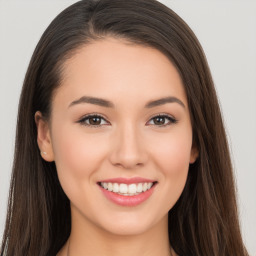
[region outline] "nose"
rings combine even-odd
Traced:
[[[120,127],[113,136],[111,144],[112,144],[112,148],[110,156],[110,161],[112,165],[126,169],[134,169],[140,166],[144,166],[148,159],[145,144],[141,135],[139,131],[131,124],[127,124],[122,127]]]

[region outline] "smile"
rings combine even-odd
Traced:
[[[115,193],[126,196],[132,196],[137,195],[141,193],[145,192],[150,189],[153,185],[153,183],[152,182],[148,183],[142,183],[134,184],[136,183],[130,184],[126,184],[122,183],[122,184],[115,183],[111,183],[101,182],[100,185],[105,189],[114,193]]]
[[[98,182],[99,187],[105,197],[116,204],[123,206],[136,206],[142,203],[148,199],[152,194],[157,183],[156,181],[140,178],[133,178],[129,179],[121,178],[115,178],[117,179],[106,180]]]

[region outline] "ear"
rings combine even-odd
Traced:
[[[35,121],[37,128],[37,141],[39,149],[41,153],[42,158],[46,161],[50,162],[54,161],[54,156],[53,151],[52,142],[50,134],[49,123],[45,120],[40,111],[37,111],[35,114]]]
[[[198,149],[194,144],[191,149],[190,158],[190,162],[188,163],[192,164],[196,161],[199,155]]]

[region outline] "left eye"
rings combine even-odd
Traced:
[[[152,125],[161,126],[165,126],[173,124],[177,122],[177,120],[170,116],[166,115],[158,115],[154,117],[150,119],[150,121]],[[153,124],[152,122],[153,120]]]

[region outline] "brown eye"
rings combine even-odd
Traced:
[[[106,120],[101,116],[97,115],[89,115],[85,116],[80,120],[78,122],[83,125],[91,127],[97,127],[102,126],[108,124]]]
[[[100,125],[101,121],[101,118],[96,116],[97,117],[89,117],[88,120],[90,125]]]
[[[154,124],[159,125],[164,125],[165,123],[165,119],[167,119],[161,116],[153,118],[154,122]]]
[[[150,124],[153,125],[161,127],[166,126],[177,123],[177,120],[172,117],[168,115],[158,115],[154,117],[150,120]]]

